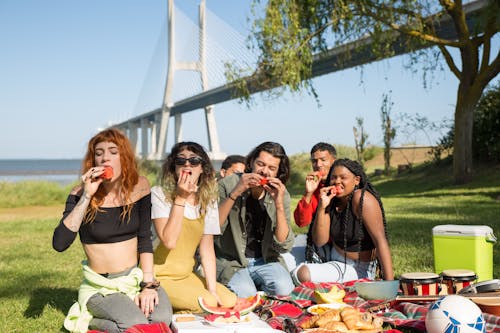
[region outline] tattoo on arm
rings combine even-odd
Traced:
[[[86,210],[90,202],[90,197],[89,199],[86,195],[82,195],[81,199],[78,202],[73,210],[68,216],[66,220],[66,225],[71,231],[76,232],[78,231],[81,225],[85,215]]]

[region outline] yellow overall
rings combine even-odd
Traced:
[[[183,218],[182,229],[178,240],[175,249],[169,250],[161,243],[154,252],[154,267],[156,278],[160,281],[161,285],[165,290],[171,302],[174,312],[184,311],[198,313],[202,312],[198,302],[198,297],[202,296],[207,304],[211,306],[217,306],[216,298],[207,290],[205,279],[194,273],[195,259],[195,253],[203,235],[204,225],[204,216],[201,216],[197,219],[193,219]],[[224,307],[232,307],[236,302],[237,296],[222,284],[217,283],[216,292]]]

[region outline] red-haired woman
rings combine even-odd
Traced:
[[[72,332],[87,332],[88,328],[110,332],[122,332],[133,325],[160,322],[170,323],[172,312],[171,305],[166,294],[155,279],[153,272],[153,254],[151,236],[151,198],[149,181],[144,177],[139,176],[134,152],[129,141],[124,134],[115,129],[108,129],[97,134],[88,142],[88,149],[83,161],[83,173],[80,184],[73,188],[67,199],[63,216],[53,235],[53,247],[58,251],[64,251],[72,244],[78,232],[87,258],[83,263],[83,272],[84,278],[79,290],[78,302],[71,307],[64,323],[65,328]]]

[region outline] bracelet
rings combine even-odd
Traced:
[[[179,204],[178,204],[174,202],[173,205],[181,207],[185,207],[185,205]]]
[[[160,288],[160,282],[157,280],[153,280],[155,281],[147,282],[140,282],[139,287],[140,285],[140,291],[142,291],[145,289],[151,289],[158,290],[159,286]]]
[[[232,193],[229,193],[228,198],[235,202],[237,200],[231,196]]]

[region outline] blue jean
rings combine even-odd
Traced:
[[[255,295],[259,290],[271,295],[289,295],[294,288],[294,286],[290,274],[286,268],[281,264],[279,262],[265,263],[263,258],[247,258],[249,262],[248,266],[237,271],[230,280],[227,286],[230,289],[240,297],[247,297]]]

